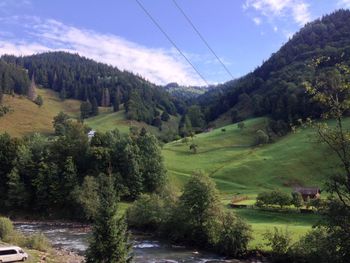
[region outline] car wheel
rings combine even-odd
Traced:
[[[22,260],[23,262],[27,260],[27,258],[25,256]],[[1,262],[0,261],[0,263],[1,263]]]

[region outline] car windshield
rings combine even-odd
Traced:
[[[20,248],[19,253],[23,253],[22,254],[25,252],[21,249]]]

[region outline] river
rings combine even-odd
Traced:
[[[179,246],[175,246],[165,242],[143,235],[139,235],[133,234],[132,236],[134,259],[136,263],[186,263],[233,262],[238,263],[244,261],[233,260],[228,261],[217,255],[210,253],[198,251]],[[43,223],[37,223],[33,224],[27,223],[15,224],[16,229],[24,234],[43,233],[50,241],[54,247],[63,249],[75,252],[83,255],[87,247],[87,242],[89,234],[87,231],[82,228],[65,226],[66,225],[50,225]]]

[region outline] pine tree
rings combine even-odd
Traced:
[[[82,102],[80,107],[81,115],[81,119],[84,119],[89,117],[91,113],[92,109],[92,106],[90,102],[88,101],[84,102]]]
[[[64,88],[62,88],[59,95],[60,98],[63,102],[65,100],[67,96],[66,91],[66,89]]]
[[[34,76],[34,72],[32,75],[31,83],[28,90],[28,95],[27,93],[28,98],[32,101],[35,101],[37,97],[36,90],[36,86]]]
[[[115,112],[119,111],[120,105],[120,97],[118,92],[116,92],[114,93],[113,104],[113,111]]]
[[[107,87],[105,90],[105,103],[104,107],[109,107],[110,105],[110,95],[109,90]]]
[[[61,180],[63,180],[63,182],[62,187],[63,187],[62,191],[61,191],[64,196],[64,200],[66,200],[71,203],[73,199],[72,193],[76,185],[78,185],[76,168],[72,157],[70,155],[66,160],[64,166]]]
[[[103,107],[105,107],[105,99],[106,101],[105,94],[106,96],[105,92],[105,89],[102,90],[101,105]]]
[[[7,184],[8,188],[7,197],[6,203],[8,207],[12,209],[14,208],[18,208],[22,207],[25,202],[27,197],[26,194],[24,183],[21,181],[19,173],[17,168],[16,167],[12,169],[12,170],[8,175],[8,180]]]
[[[102,95],[101,104],[102,107],[109,107],[110,105],[110,97],[109,90],[108,88],[104,88],[102,91]]]
[[[0,104],[2,104],[3,98],[3,89],[0,85]]]
[[[90,240],[89,247],[86,253],[86,263],[126,263],[131,262],[132,258],[130,255],[131,249],[131,245],[129,241],[129,235],[124,217],[118,217],[117,212],[118,211],[116,194],[114,188],[114,181],[111,175],[107,176],[101,173],[100,177],[101,177],[99,193],[100,201],[93,228],[92,236]]]
[[[93,97],[91,105],[91,115],[93,116],[97,116],[99,113],[98,105],[97,102],[96,97]]]

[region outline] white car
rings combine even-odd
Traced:
[[[23,251],[20,247],[14,246],[0,246],[0,263],[11,262],[24,261],[28,259],[28,254]]]

